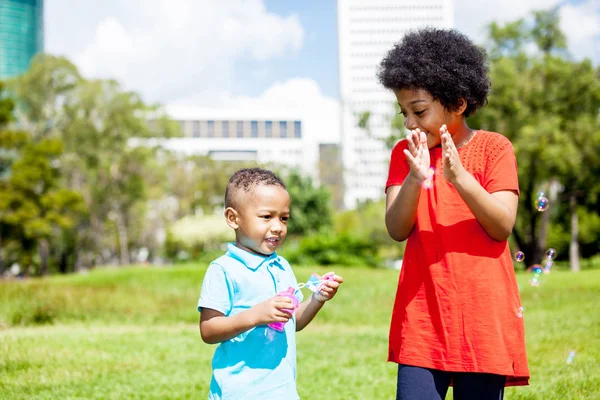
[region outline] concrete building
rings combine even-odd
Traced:
[[[22,74],[29,68],[31,60],[36,54],[43,51],[44,45],[44,27],[43,20],[44,0],[0,0],[0,81],[9,78]]]
[[[304,175],[312,177],[315,182],[319,182],[319,150],[318,133],[310,129],[310,125],[296,116],[288,114],[263,112],[262,114],[252,113],[236,110],[171,107],[167,111],[169,116],[180,124],[182,137],[164,140],[163,145],[168,149],[184,154],[191,154],[207,155],[216,160],[243,161],[255,161],[261,164],[277,164],[299,169]]]
[[[453,27],[453,0],[338,0],[338,38],[340,91],[341,103],[342,155],[344,167],[344,182],[345,188],[344,203],[347,208],[354,208],[359,201],[370,199],[376,200],[383,197],[389,161],[389,151],[379,138],[390,136],[390,121],[394,114],[394,95],[379,84],[376,77],[377,69],[383,57],[402,37],[409,30],[425,26],[449,28]],[[370,135],[364,130],[357,127],[358,115],[368,110],[371,114],[369,127]]]

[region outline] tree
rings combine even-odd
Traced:
[[[558,28],[558,15],[555,10],[535,12],[531,21],[520,20],[502,26],[490,24],[492,90],[488,105],[468,121],[473,125],[505,134],[513,143],[518,161],[521,196],[517,223],[513,231],[513,236],[519,248],[524,251],[530,263],[540,263],[546,246],[546,236],[551,218],[557,219],[560,207],[555,204],[560,200],[568,202],[571,216],[569,223],[571,231],[571,265],[574,270],[578,269],[578,232],[577,209],[582,199],[582,195],[588,191],[594,180],[590,173],[595,170],[600,162],[597,151],[600,139],[597,133],[600,129],[598,114],[600,107],[600,87],[599,72],[588,59],[577,63],[567,57],[564,34]],[[560,187],[565,188],[545,213],[538,212],[533,205],[539,191],[548,192]],[[527,45],[535,45],[539,53],[525,53]]]
[[[329,192],[323,187],[314,187],[311,177],[303,177],[296,171],[291,171],[285,178],[286,185],[291,198],[291,215],[288,227],[288,234],[293,235],[308,235],[319,231],[322,229],[331,227],[333,223],[332,212],[330,206]]]
[[[25,132],[7,130],[6,125],[10,120],[13,107],[10,100],[3,97],[0,84],[0,147],[1,171],[0,188],[3,195],[0,200],[0,273],[4,268],[4,258],[1,238],[6,238],[17,246],[26,259],[33,260],[32,251],[37,248],[39,255],[39,274],[46,274],[48,270],[48,261],[51,237],[57,232],[72,227],[83,212],[81,197],[76,193],[60,187],[60,173],[57,162],[62,152],[62,143],[59,139],[45,138],[35,141]],[[31,263],[26,261],[25,266]]]
[[[64,187],[82,194],[87,210],[87,217],[79,222],[76,228],[63,237],[65,241],[59,248],[76,253],[71,257],[73,266],[62,268],[68,270],[85,264],[93,265],[97,262],[109,262],[117,253],[120,263],[129,263],[131,247],[138,247],[138,238],[131,234],[132,221],[143,221],[148,197],[148,183],[146,178],[154,174],[148,169],[154,165],[152,161],[157,147],[131,145],[134,139],[174,136],[173,127],[163,118],[155,118],[163,114],[158,106],[145,104],[136,93],[124,91],[117,82],[110,80],[85,80],[68,60],[50,55],[40,55],[33,59],[30,70],[12,81],[11,86],[18,99],[17,116],[20,125],[31,131],[33,140],[56,139],[62,141],[65,148],[58,161]],[[154,125],[149,124],[150,119],[154,119]]]

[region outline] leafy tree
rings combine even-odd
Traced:
[[[506,135],[513,143],[519,165],[521,196],[517,223],[512,233],[518,247],[524,251],[530,263],[540,263],[546,246],[546,238],[551,218],[558,219],[558,223],[567,223],[567,231],[571,231],[570,259],[572,269],[578,270],[579,261],[577,208],[582,206],[597,213],[597,188],[592,173],[597,170],[600,161],[598,150],[600,145],[598,111],[600,107],[600,85],[599,72],[588,59],[577,63],[567,57],[564,35],[558,28],[558,14],[554,11],[539,11],[534,13],[531,21],[521,20],[501,26],[492,23],[489,28],[492,60],[491,68],[492,90],[488,105],[469,120],[472,125],[500,132]],[[540,214],[533,205],[539,191],[554,193],[549,211]],[[570,221],[561,220],[561,207],[564,203],[569,204]],[[538,49],[538,53],[526,52],[532,45]]]
[[[70,258],[75,265],[110,261],[115,253],[119,254],[120,263],[129,263],[132,248],[141,247],[140,238],[134,234],[140,231],[130,228],[137,221],[143,221],[149,194],[147,189],[153,173],[150,169],[156,148],[150,145],[136,146],[135,140],[153,137],[174,136],[173,127],[164,117],[156,117],[164,114],[159,107],[146,105],[137,94],[122,90],[117,82],[110,80],[85,80],[68,60],[50,55],[41,55],[34,58],[29,71],[11,82],[11,86],[18,99],[16,115],[20,125],[32,132],[33,140],[56,139],[64,143],[64,151],[58,160],[64,187],[82,194],[87,210],[87,218],[80,221],[76,228],[63,237],[66,242],[59,246],[62,250],[77,252]]]
[[[51,239],[55,233],[73,226],[83,212],[81,196],[74,192],[60,187],[60,172],[56,164],[62,152],[62,142],[55,138],[44,138],[34,141],[27,133],[5,129],[12,111],[12,102],[2,96],[0,85],[0,98],[2,114],[0,118],[0,153],[2,161],[0,188],[3,194],[0,200],[0,235],[7,238],[25,257],[18,257],[14,261],[25,261],[23,266],[28,267],[33,260],[32,252],[37,248],[39,255],[39,272],[45,275],[48,271],[48,261]],[[2,245],[4,241],[0,239],[0,272],[4,267],[4,259]]]
[[[293,235],[308,235],[319,231],[331,227],[333,222],[332,213],[330,206],[330,195],[326,188],[322,187],[316,187],[313,183],[311,177],[303,177],[296,171],[291,171],[285,178],[286,185],[291,198],[291,216],[288,228],[288,234]]]

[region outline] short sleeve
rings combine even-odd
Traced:
[[[403,150],[408,148],[408,144],[407,140],[402,140],[396,144],[391,153],[390,163],[388,177],[385,188],[386,189],[391,186],[402,185],[407,176],[410,171],[410,168],[407,161]]]
[[[492,156],[487,161],[485,169],[483,186],[490,194],[498,191],[514,191],[520,196],[518,177],[518,172],[516,159],[513,146],[507,138],[503,137],[497,141],[488,150]]]
[[[201,312],[203,308],[209,308],[220,312],[226,316],[231,312],[233,301],[233,283],[222,266],[213,262],[207,270],[204,278],[198,303],[197,309]]]

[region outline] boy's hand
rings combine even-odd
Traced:
[[[451,136],[447,129],[446,125],[442,125],[440,129],[440,135],[442,147],[443,171],[444,176],[447,181],[455,185],[458,177],[466,171],[461,162],[457,149]]]
[[[333,272],[327,272],[323,277],[324,279],[322,287],[320,291],[312,295],[314,299],[320,302],[324,302],[329,300],[334,297],[341,283],[343,283],[343,277],[337,275]]]
[[[265,325],[274,322],[286,322],[293,317],[289,310],[294,310],[294,304],[290,298],[281,296],[276,296],[260,303],[251,308],[255,315],[256,325]]]
[[[410,173],[416,180],[420,184],[424,182],[428,178],[428,174],[430,166],[430,156],[428,147],[426,134],[417,129],[411,131],[407,138],[408,145],[408,149],[403,150],[410,167]]]

